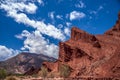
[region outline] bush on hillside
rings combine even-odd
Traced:
[[[59,68],[59,72],[61,77],[67,78],[70,74],[71,71],[69,66],[64,64],[62,64]]]
[[[47,67],[46,69],[43,65],[41,68],[41,71],[39,72],[40,76],[44,78],[47,77],[48,72]]]
[[[7,74],[6,70],[2,69],[0,69],[0,80],[4,80],[2,79],[6,78]]]
[[[7,80],[17,80],[16,77],[12,76],[10,76],[5,79]]]

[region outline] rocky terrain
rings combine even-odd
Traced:
[[[114,80],[119,80],[120,78],[120,12],[118,15],[118,20],[117,20],[115,25],[109,30],[104,33],[105,34],[99,35],[93,35],[86,32],[77,28],[78,27],[73,27],[71,30],[71,38],[68,40],[64,42],[60,42],[59,45],[59,57],[57,61],[56,59],[40,54],[36,54],[22,53],[12,58],[2,62],[0,62],[0,68],[3,68],[10,72],[15,73],[17,73],[29,75],[37,73],[40,71],[41,71],[41,66],[43,66],[48,70],[49,74],[53,73],[55,74],[54,77],[58,76],[59,78],[60,76],[56,74],[59,73],[60,67],[62,65],[66,65],[69,67],[70,71],[70,75],[68,76],[68,80],[74,80],[78,79],[86,80],[86,78],[89,80],[95,79],[96,80]]]
[[[64,42],[60,42],[59,45],[60,50],[59,51],[59,59],[55,62],[49,63],[51,62],[44,62],[43,65],[44,66],[50,71],[48,72],[59,72],[59,66],[63,64],[67,65],[69,66],[71,70],[70,70],[71,72],[69,77],[80,78],[80,77],[103,78],[107,78],[111,80],[111,79],[116,78],[120,79],[120,14],[119,12],[118,19],[115,25],[109,30],[104,33],[105,34],[99,35],[93,35],[86,32],[77,28],[78,27],[73,27],[71,31],[71,38],[68,40]]]
[[[39,71],[42,64],[42,62],[47,61],[53,61],[57,60],[51,57],[46,56],[41,54],[27,53],[23,52],[25,53],[21,53],[16,56],[5,61],[1,61],[0,64],[0,68],[1,68],[5,69],[8,73],[17,74],[30,74],[37,73]],[[31,73],[27,72],[29,71],[33,72]]]

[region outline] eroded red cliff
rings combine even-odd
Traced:
[[[71,73],[70,77],[79,77],[83,76],[98,77],[102,78],[106,77],[111,78],[120,78],[120,43],[120,13],[119,13],[117,22],[116,23],[114,27],[113,25],[113,28],[109,30],[102,35],[92,35],[84,31],[77,28],[78,27],[73,27],[71,31],[71,36],[70,40],[64,42],[60,42],[59,45],[59,56],[58,61],[57,61],[54,63],[45,62],[43,63],[44,65],[45,66],[51,70],[51,72],[53,71],[58,72],[58,69],[61,64],[65,64],[69,65],[72,70]]]

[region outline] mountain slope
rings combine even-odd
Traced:
[[[51,57],[46,56],[41,54],[27,53],[21,53],[16,56],[5,61],[1,61],[0,64],[0,68],[4,68],[5,69],[10,73],[17,73],[22,74],[26,72],[31,68],[39,69],[40,68],[43,61],[53,61],[57,60]]]

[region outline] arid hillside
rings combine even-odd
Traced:
[[[42,62],[47,61],[53,61],[57,60],[55,59],[51,57],[50,57],[40,54],[28,53],[24,52],[22,53],[21,53],[16,56],[5,61],[1,61],[0,64],[0,69],[4,69],[8,72],[6,73],[15,74],[24,74],[30,70],[34,71],[30,74],[38,72],[38,69],[39,71],[42,64]]]
[[[59,51],[59,59],[55,62],[49,63],[51,62],[44,62],[43,65],[44,66],[49,70],[49,72],[54,73],[59,72],[59,69],[61,65],[66,65],[70,67],[70,73],[69,77],[87,77],[104,78],[119,78],[120,80],[120,14],[119,12],[118,19],[115,25],[109,30],[104,33],[105,34],[99,35],[92,35],[84,31],[77,28],[78,27],[73,27],[71,31],[71,38],[68,40],[64,42],[60,42],[59,45],[60,50]]]

